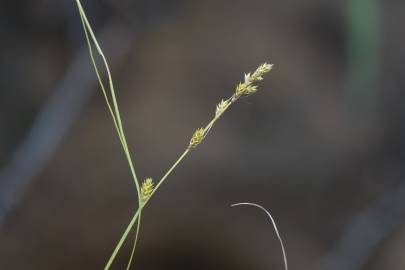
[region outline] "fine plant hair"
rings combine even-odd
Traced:
[[[126,270],[130,269],[133,258],[135,254],[136,246],[141,224],[141,215],[144,208],[149,202],[152,197],[166,180],[173,171],[183,160],[189,153],[196,149],[209,133],[214,125],[231,106],[243,96],[248,96],[257,92],[258,88],[257,83],[263,80],[263,76],[272,69],[272,65],[265,63],[261,65],[252,73],[245,74],[244,81],[237,84],[233,94],[229,98],[221,100],[217,106],[213,118],[206,126],[196,129],[184,151],[174,163],[160,179],[159,181],[154,181],[150,177],[141,182],[138,179],[135,168],[135,164],[131,153],[129,149],[122,122],[118,103],[110,69],[106,58],[99,44],[86,15],[80,0],[76,0],[76,2],[83,28],[90,56],[91,62],[93,66],[104,98],[109,112],[113,121],[114,127],[128,163],[129,168],[136,189],[138,206],[135,213],[123,233],[106,264],[103,270],[108,270],[111,266],[134,226],[136,224],[134,241]],[[107,76],[107,86],[103,81],[102,76],[95,58],[95,52],[97,52]],[[271,217],[278,236],[278,232],[273,219]],[[284,257],[285,258],[284,246],[282,245]]]

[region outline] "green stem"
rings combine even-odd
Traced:
[[[137,244],[137,242],[139,234],[141,219],[141,214],[138,219],[136,232],[134,241],[133,246],[131,252],[131,253],[127,266],[126,270],[129,270],[130,268],[134,257]]]
[[[115,91],[111,74],[105,55],[104,55],[87,18],[83,8],[79,0],[75,0],[79,10],[81,20],[85,34],[90,56],[94,69],[105,100],[109,111],[112,117],[116,131],[117,133],[130,169],[131,174],[136,187],[138,200],[138,209],[142,205],[140,193],[141,193],[140,188],[133,161],[128,146],[120,115],[119,106],[116,98]],[[110,91],[110,95],[112,99],[112,106],[105,87],[103,82],[94,57],[91,41],[91,39],[102,59],[107,72],[109,84]],[[134,243],[134,247],[131,256],[129,266],[134,255],[135,248],[139,233],[140,228],[140,224],[141,210],[138,215],[139,215],[139,220],[137,224],[137,228]]]
[[[348,49],[348,65],[347,104],[350,111],[362,111],[374,110],[376,105],[378,105],[378,91],[381,68],[380,50],[381,46],[381,16],[379,8],[381,1],[375,0],[351,0],[347,1],[348,39],[347,45]]]
[[[122,124],[122,121],[120,116],[118,102],[117,102],[111,74],[107,61],[102,51],[91,27],[86,16],[83,8],[80,2],[80,0],[76,0],[81,18],[86,37],[87,42],[89,49],[91,59],[105,99],[109,110],[112,116],[115,127],[127,159],[134,182],[136,186],[138,195],[140,194],[140,189],[138,180],[131,155],[128,146]],[[98,52],[102,58],[107,71],[109,84],[111,95],[113,101],[113,105],[112,107],[103,83],[96,63],[94,57],[91,44],[90,42],[89,33],[95,46],[96,46]],[[141,204],[140,196],[138,196],[138,203]]]

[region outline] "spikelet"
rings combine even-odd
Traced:
[[[249,84],[251,83],[251,73],[248,73],[244,75],[244,84],[248,85]]]
[[[221,101],[216,107],[216,111],[215,115],[216,117],[223,113],[224,111],[228,106],[230,102],[228,101],[230,100],[221,100]]]
[[[250,78],[250,82],[252,83],[257,82],[263,80],[263,75],[268,72],[272,69],[273,65],[265,63],[261,65],[260,65],[252,75]]]
[[[204,129],[202,128],[200,128],[196,130],[192,137],[190,141],[189,147],[191,148],[195,148],[200,144],[204,137],[205,133]]]
[[[152,178],[148,178],[144,180],[141,187],[141,200],[143,203],[147,201],[153,192],[154,188],[154,184]]]
[[[235,94],[235,98],[239,98],[243,95],[249,95],[254,93],[257,92],[257,86],[253,84],[262,80],[263,80],[263,75],[270,71],[272,69],[272,65],[270,64],[265,63],[261,65],[260,65],[253,74],[249,73],[245,74],[243,83],[239,83],[236,87]]]
[[[249,85],[246,87],[245,94],[248,95],[252,94],[256,92],[257,92],[258,86],[253,85]]]
[[[235,92],[235,96],[238,97],[239,97],[245,94],[246,92],[246,83],[239,83],[236,88]]]

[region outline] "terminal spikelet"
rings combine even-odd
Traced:
[[[256,85],[252,85],[255,83],[263,80],[263,76],[272,69],[273,65],[265,63],[264,63],[257,68],[255,72],[245,74],[244,78],[244,82],[239,83],[236,87],[235,93],[235,97],[236,99],[244,95],[248,95],[252,94],[256,92],[258,87]]]

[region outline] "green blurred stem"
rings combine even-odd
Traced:
[[[376,104],[380,70],[380,25],[379,0],[348,0],[347,4],[348,22],[348,51],[349,63],[348,88],[347,99],[350,107],[353,106],[354,108],[368,106]]]

